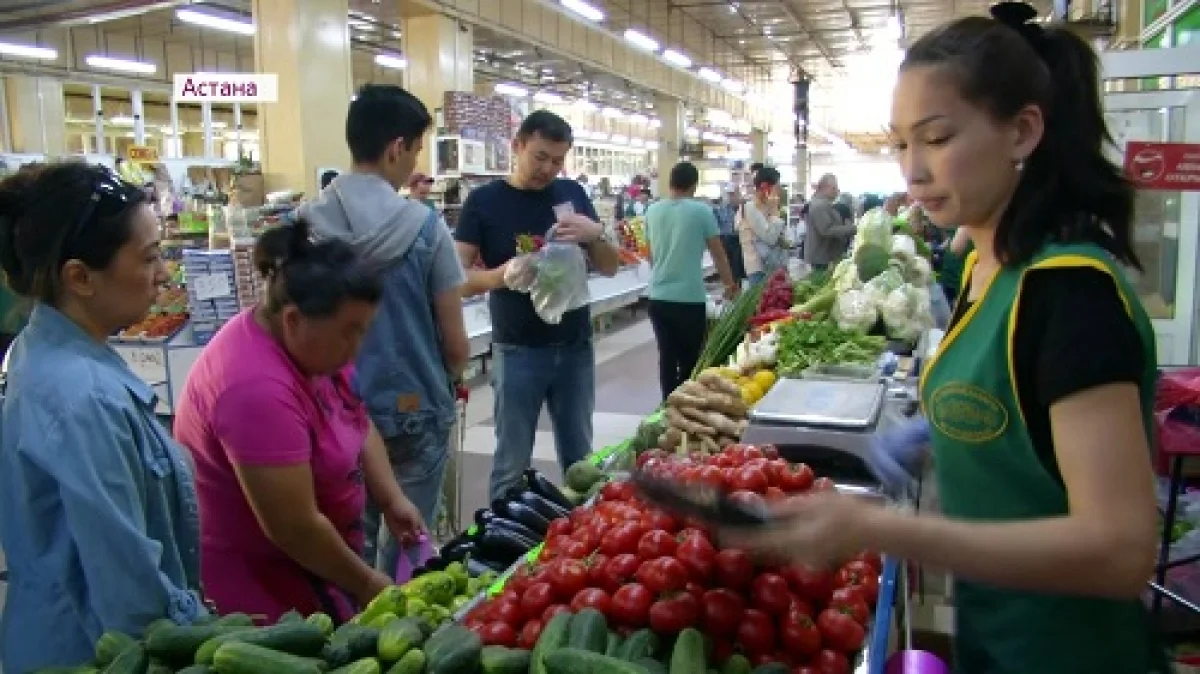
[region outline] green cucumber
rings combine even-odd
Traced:
[[[135,642],[126,648],[102,671],[106,674],[146,674],[150,664],[150,656],[141,644]]]
[[[213,674],[213,669],[207,665],[191,665],[178,671],[177,674]]]
[[[137,642],[134,638],[122,632],[111,630],[103,633],[95,644],[95,661],[96,665],[103,667],[109,664],[127,648]]]
[[[173,627],[177,625],[174,621],[167,618],[160,618],[153,621],[148,625],[146,627],[143,632],[143,636],[149,637],[148,636],[159,629],[165,627]]]
[[[454,674],[473,673],[479,669],[483,646],[479,635],[459,625],[450,624],[429,638],[425,651],[427,658],[427,674]]]
[[[590,651],[601,654],[605,652],[608,640],[608,629],[604,615],[594,608],[584,608],[574,615],[571,621],[567,642],[567,646]]]
[[[253,618],[247,614],[243,613],[231,613],[216,620],[215,625],[226,626],[237,626],[248,627],[255,625]]]
[[[626,661],[633,662],[641,658],[655,658],[661,645],[658,635],[650,629],[641,629],[631,634],[623,643],[616,656]]]
[[[332,619],[327,613],[318,612],[310,615],[305,619],[306,623],[317,626],[328,637],[334,630],[334,624]]]
[[[545,626],[534,648],[531,658],[530,674],[547,674],[544,658],[550,653],[566,644],[570,625],[573,617],[570,613],[563,612],[555,615]]]
[[[686,628],[677,637],[670,659],[669,674],[693,674],[699,672],[705,672],[707,668],[704,639],[701,633],[694,628]]]
[[[791,670],[784,664],[777,662],[772,662],[760,665],[752,670],[752,674],[788,674]]]
[[[149,634],[146,640],[146,650],[151,655],[170,664],[185,665],[194,663],[196,651],[208,640],[220,635],[248,629],[244,627],[209,624],[200,626],[186,626],[174,625],[157,628]]]
[[[667,668],[664,664],[653,658],[644,657],[636,660],[633,663],[642,669],[644,674],[668,674]]]
[[[215,652],[224,644],[233,641],[239,641],[302,657],[314,657],[320,654],[326,642],[325,636],[320,627],[302,622],[291,622],[260,628],[246,628],[240,631],[226,633],[209,640],[195,651],[195,664],[212,664]]]
[[[750,674],[752,670],[751,662],[743,655],[739,653],[735,653],[723,664],[720,670],[720,674]]]
[[[564,647],[547,654],[544,659],[548,674],[645,674],[644,668],[639,665],[610,657],[588,650],[571,647]]]
[[[377,641],[377,654],[380,659],[389,662],[399,660],[410,648],[419,647],[424,643],[426,636],[417,619],[404,618],[406,619],[396,619],[382,628]]]
[[[617,651],[619,651],[622,644],[622,639],[620,635],[610,630],[608,633],[606,646],[604,651],[605,655],[612,657],[617,657]]]
[[[382,674],[382,668],[379,662],[375,657],[361,659],[355,662],[337,669],[329,674]]]
[[[264,647],[238,641],[231,641],[220,646],[214,655],[213,668],[217,674],[322,674],[325,670],[324,663],[315,659],[302,657],[276,651]]]
[[[376,654],[379,635],[379,630],[354,623],[346,623],[333,632],[321,655],[332,667],[341,667],[366,657],[371,657]]]
[[[277,624],[285,624],[297,622],[303,622],[305,619],[302,614],[295,610],[290,610],[280,616],[276,623]]]
[[[420,648],[414,648],[405,653],[404,656],[387,670],[386,674],[422,674],[425,672],[427,660],[426,654]]]
[[[531,654],[526,650],[501,646],[488,646],[483,648],[481,655],[481,664],[482,674],[526,674],[529,669]]]

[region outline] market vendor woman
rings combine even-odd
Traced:
[[[1101,152],[1107,136],[1099,99],[1096,57],[1084,40],[1065,30],[1028,23],[1036,13],[1025,5],[1001,4],[992,11],[999,19],[966,17],[925,35],[908,49],[896,87],[891,122],[896,152],[911,193],[938,227],[961,224],[974,242],[952,328],[923,374],[921,397],[928,424],[890,438],[878,447],[878,472],[888,483],[905,482],[917,467],[922,436],[931,442],[943,514],[909,514],[826,492],[787,506],[797,517],[766,533],[735,542],[809,563],[827,563],[866,547],[952,573],[956,580],[956,669],[967,674],[1144,674],[1169,670],[1140,597],[1155,565],[1156,511],[1150,460],[1151,410],[1156,372],[1155,342],[1150,322],[1118,265],[1138,266],[1131,237],[1134,190]]]
[[[221,613],[243,612],[273,621],[291,609],[307,615],[321,610],[340,623],[391,583],[390,576],[372,568],[360,557],[365,537],[361,523],[368,490],[397,540],[412,540],[423,527],[419,513],[398,486],[383,443],[354,387],[352,362],[376,310],[382,292],[381,281],[340,241],[311,242],[307,224],[303,220],[264,232],[254,248],[254,263],[266,282],[265,301],[233,318],[207,345],[189,374],[177,411],[175,433],[194,455],[202,516],[202,572],[206,593]]]
[[[0,184],[0,261],[10,290],[35,303],[29,321],[10,349],[0,427],[0,538],[9,570],[7,598],[0,624],[0,669],[15,674],[91,660],[95,640],[107,629],[139,635],[150,622],[165,617],[184,625],[207,613],[199,597],[198,520],[195,488],[185,454],[155,418],[155,394],[107,344],[107,337],[145,317],[168,275],[159,251],[159,225],[141,190],[125,184],[105,168],[79,163],[63,163],[19,172]]]

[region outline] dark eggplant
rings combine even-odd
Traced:
[[[501,565],[487,560],[474,557],[468,557],[464,563],[470,576],[475,577],[482,575],[486,573],[501,574],[507,570],[507,566]]]
[[[481,508],[476,511],[474,515],[473,520],[480,528],[487,524],[485,523],[493,517],[495,517],[495,513],[491,509],[485,508]]]
[[[512,533],[528,540],[535,544],[541,541],[544,538],[522,524],[513,521],[506,518],[494,517],[488,523],[487,527],[497,527]]]
[[[447,559],[444,557],[438,556],[427,560],[423,567],[427,572],[434,571],[441,571],[448,567],[452,560]]]
[[[488,527],[484,532],[479,541],[480,558],[484,558],[502,563],[506,568],[518,560],[533,547],[527,540],[501,529]]]
[[[470,554],[476,554],[480,548],[474,540],[465,539],[455,539],[441,548],[440,557],[454,561],[461,561]]]
[[[510,501],[518,501],[532,508],[549,521],[559,518],[570,516],[568,511],[540,496],[530,489],[524,489],[514,488],[509,491],[507,495]]]
[[[506,502],[502,500],[493,501],[493,512],[527,527],[543,538],[549,528],[549,519],[544,517],[537,511],[521,502]]]
[[[531,468],[526,470],[524,474],[529,488],[537,494],[548,500],[569,511],[576,507],[571,502],[561,491],[558,487],[536,469]]]

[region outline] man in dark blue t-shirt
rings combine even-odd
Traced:
[[[530,462],[539,416],[544,403],[551,416],[558,459],[563,470],[590,453],[595,395],[595,367],[589,307],[565,313],[558,325],[547,324],[537,315],[528,294],[509,290],[504,283],[505,266],[516,256],[519,235],[543,236],[555,225],[555,240],[575,242],[585,249],[591,269],[612,277],[621,265],[617,249],[607,241],[592,202],[578,182],[557,178],[573,143],[572,128],[562,117],[541,109],[526,117],[512,143],[515,165],[512,175],[469,192],[455,229],[457,247],[468,276],[466,295],[489,292],[492,340],[495,436],[497,442],[490,482],[490,498],[495,499],[520,482]],[[555,206],[570,203],[575,214],[556,217]],[[474,269],[478,260],[485,269]]]

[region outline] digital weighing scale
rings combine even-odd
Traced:
[[[872,436],[916,412],[917,406],[911,387],[882,376],[852,378],[814,374],[812,378],[780,379],[749,412],[749,424],[741,440],[748,444],[773,444],[788,461],[808,463],[820,475],[833,479],[836,483],[875,486],[877,482],[867,466],[866,459]]]

